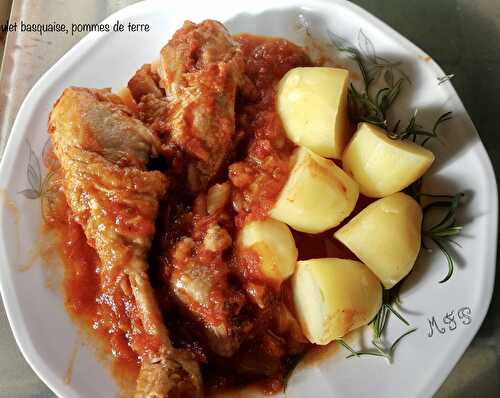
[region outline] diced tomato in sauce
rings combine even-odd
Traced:
[[[233,195],[233,201],[238,209],[238,215],[236,219],[236,224],[239,228],[249,219],[261,219],[266,217],[285,183],[289,173],[289,158],[295,146],[287,138],[275,106],[277,86],[282,76],[289,70],[295,67],[311,65],[311,61],[301,48],[283,39],[273,39],[243,34],[235,37],[242,47],[245,60],[245,71],[256,87],[258,94],[258,101],[249,101],[242,98],[237,104],[237,130],[243,130],[249,138],[248,150],[245,159],[229,166],[229,177],[235,188]]]

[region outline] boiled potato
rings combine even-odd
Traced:
[[[333,235],[346,246],[364,263],[369,267],[387,289],[392,287],[409,273],[413,266],[420,250],[421,242],[422,208],[414,199],[404,193],[397,193],[378,200],[369,205]]]
[[[356,182],[330,160],[324,158],[303,147],[298,147],[291,158],[292,168],[287,181],[279,195],[275,204],[269,213],[271,217],[287,224],[296,230],[309,233],[319,233],[336,226],[351,213],[355,206],[359,193],[358,186]]]
[[[402,190],[421,177],[429,168],[435,159],[433,153],[419,145],[409,141],[392,139],[388,137],[385,131],[373,125],[366,123],[361,123],[342,156],[343,167],[359,184],[361,193],[366,196],[376,198],[387,196]]]
[[[286,224],[272,219],[256,220],[245,224],[238,234],[238,248],[245,249],[252,249],[258,254],[260,261],[260,270],[263,275],[278,283],[280,283],[292,275],[295,269],[298,256],[298,251],[295,245],[294,239],[290,230]]]
[[[292,141],[298,145],[306,147],[324,157],[340,159],[350,135],[348,123],[347,106],[348,70],[325,67],[302,67],[290,70],[280,81],[277,99],[277,109],[288,137]]]
[[[382,300],[382,286],[374,274],[361,262],[351,260],[332,258],[323,258],[298,262],[297,269],[292,279],[292,286],[294,303],[299,321],[305,335],[311,343],[325,345],[334,340],[342,337],[351,331],[370,322],[379,310]]]

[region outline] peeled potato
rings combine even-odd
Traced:
[[[262,221],[258,220],[245,224],[238,234],[238,244],[239,248],[254,250],[258,254],[260,261],[260,270],[264,276],[280,283],[292,275],[295,269],[298,256],[298,252],[291,232],[286,224],[272,219],[267,219]]]
[[[301,67],[290,70],[280,81],[277,99],[277,109],[288,137],[292,141],[298,145],[306,147],[324,157],[340,159],[350,135],[348,125],[347,106],[348,70],[324,67]]]
[[[319,233],[336,226],[351,213],[355,206],[359,193],[358,186],[356,182],[330,160],[324,158],[303,147],[298,147],[291,158],[292,168],[288,180],[280,193],[274,206],[269,213],[271,217],[287,224],[296,230],[309,233]]]
[[[344,170],[351,174],[358,183],[362,194],[369,197],[377,198],[387,196],[402,190],[421,177],[429,168],[435,159],[433,153],[419,145],[409,141],[392,139],[388,137],[385,131],[373,125],[366,123],[360,123],[358,129],[349,143],[343,155],[342,161]]]
[[[351,331],[370,322],[379,310],[382,302],[382,288],[379,281],[371,271],[361,262],[351,260],[332,258],[323,258],[298,262],[296,273],[292,279],[293,299],[298,318],[305,335],[311,343],[325,345],[334,340],[342,337]]]
[[[369,267],[387,289],[391,288],[411,271],[420,250],[421,242],[422,208],[414,199],[404,193],[397,193],[378,200],[369,205],[333,235],[346,246],[364,263]]]

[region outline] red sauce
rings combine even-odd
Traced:
[[[259,388],[269,395],[280,392],[283,386],[284,362],[287,356],[303,352],[309,347],[295,319],[290,283],[286,282],[280,286],[265,279],[258,271],[259,256],[250,251],[233,256],[231,260],[202,251],[196,254],[196,260],[211,267],[214,275],[224,268],[225,261],[231,263],[231,271],[247,282],[246,288],[252,290],[255,297],[263,297],[267,288],[272,289],[270,310],[241,314],[253,320],[253,329],[240,349],[232,358],[220,358],[210,353],[196,335],[199,326],[177,315],[165,282],[168,277],[165,273],[166,254],[186,232],[186,228],[192,228],[190,236],[196,241],[202,241],[211,217],[197,218],[197,202],[191,205],[167,203],[161,207],[152,251],[150,275],[163,311],[168,314],[165,318],[174,345],[190,350],[200,362],[207,394],[258,380]],[[232,232],[233,242],[236,231],[248,220],[265,218],[289,176],[289,159],[295,147],[287,138],[275,108],[277,84],[283,75],[293,67],[312,65],[302,49],[283,39],[274,39],[245,35],[235,36],[244,53],[246,73],[254,85],[256,95],[251,98],[238,97],[236,107],[236,131],[242,133],[247,139],[232,159],[239,160],[229,166],[227,176],[232,184],[232,218],[224,227]],[[143,333],[132,295],[127,295],[125,289],[114,282],[102,280],[101,265],[95,250],[88,245],[82,229],[73,219],[66,203],[59,179],[53,178],[53,198],[43,206],[47,228],[59,235],[59,249],[65,265],[64,291],[66,308],[70,315],[93,336],[97,336],[112,359],[114,373],[129,380],[135,380],[140,360],[135,353],[156,344]],[[327,257],[356,258],[349,250],[333,238],[334,230],[315,235],[293,232],[301,259]],[[243,299],[238,296],[231,297],[214,294],[211,300],[220,304],[237,303]],[[48,168],[57,170],[57,160],[49,149],[43,155]],[[360,196],[354,215],[372,200]],[[143,234],[149,234],[153,225],[141,225]],[[214,323],[218,322],[217,314],[203,313]],[[131,215],[125,215],[121,224],[125,229],[130,228],[125,221]],[[120,208],[113,208],[119,222],[121,218]],[[176,218],[176,212],[183,215]]]
[[[244,131],[249,139],[247,154],[243,161],[232,164],[229,169],[229,177],[235,188],[233,192],[233,202],[237,204],[238,214],[236,221],[237,226],[241,227],[247,218],[254,219],[260,219],[266,217],[287,179],[289,172],[289,158],[295,146],[286,136],[275,106],[277,86],[282,76],[289,70],[295,67],[311,65],[310,60],[301,48],[283,39],[272,39],[244,34],[235,37],[242,47],[245,60],[245,72],[255,85],[258,99],[256,101],[240,100],[237,104],[237,129]]]
[[[132,332],[129,319],[134,319],[130,311],[126,312],[127,306],[134,306],[135,304],[127,302],[117,289],[111,294],[100,291],[100,262],[94,249],[88,246],[82,227],[68,217],[66,223],[62,222],[48,224],[47,228],[58,233],[59,251],[63,260],[65,268],[64,280],[63,284],[66,310],[77,323],[93,337],[99,339],[99,346],[104,345],[106,351],[111,353],[112,368],[122,374],[127,373],[132,377],[136,376],[138,369],[138,357],[131,348],[127,334]]]
[[[97,345],[110,355],[113,373],[132,380],[136,378],[139,366],[139,359],[131,347],[132,341],[134,345],[145,345],[151,342],[145,340],[141,333],[136,332],[142,328],[133,328],[132,324],[138,320],[134,313],[135,303],[131,302],[116,285],[107,291],[101,285],[101,264],[96,252],[88,243],[82,228],[73,218],[64,196],[59,175],[58,163],[50,147],[44,149],[43,158],[45,166],[54,173],[51,178],[47,180],[49,196],[42,200],[46,231],[55,233],[57,238],[59,252],[65,268],[63,286],[65,305],[67,312],[83,330],[87,331],[90,337],[98,340]]]

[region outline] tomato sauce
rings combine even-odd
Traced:
[[[215,274],[227,260],[248,283],[247,288],[254,289],[256,297],[263,295],[267,286],[272,290],[270,310],[241,315],[253,319],[253,330],[233,358],[222,358],[211,354],[196,336],[197,325],[178,316],[166,285],[165,256],[184,234],[187,226],[193,226],[193,239],[202,239],[210,219],[196,218],[196,203],[187,205],[182,201],[190,194],[182,192],[182,184],[177,184],[174,199],[180,198],[176,205],[173,199],[161,206],[150,261],[150,279],[157,293],[174,346],[190,350],[201,364],[207,393],[214,393],[257,380],[260,390],[268,394],[278,393],[283,389],[284,363],[289,356],[301,353],[311,346],[305,339],[295,318],[290,283],[286,282],[280,286],[265,280],[258,270],[258,259],[256,253],[249,251],[229,259],[201,252],[198,260],[213,267]],[[238,95],[236,106],[236,132],[245,137],[231,157],[234,161],[220,178],[231,182],[231,218],[224,227],[231,231],[233,242],[237,230],[249,220],[265,218],[287,180],[290,170],[289,159],[296,146],[287,138],[275,106],[278,83],[284,74],[294,67],[311,65],[311,61],[301,48],[283,39],[261,37],[244,34],[234,37],[242,49],[245,61],[245,71],[253,85],[253,96]],[[102,280],[102,266],[94,249],[88,244],[81,226],[74,220],[66,203],[61,185],[61,178],[50,178],[50,200],[42,202],[47,229],[55,232],[59,238],[59,250],[65,266],[64,288],[66,309],[73,319],[93,336],[98,338],[111,358],[114,371],[121,378],[135,380],[139,368],[140,360],[135,352],[156,344],[143,333],[133,297],[126,294],[126,287],[109,285]],[[333,238],[334,229],[315,235],[293,232],[301,260],[324,257],[356,258],[347,248]],[[58,170],[57,158],[48,149],[44,154],[45,165],[57,176]],[[240,297],[213,296],[212,300],[223,303],[239,301]],[[372,200],[361,196],[353,216]],[[153,226],[145,224],[143,234],[148,234]],[[214,314],[213,322],[219,321]]]
[[[44,150],[43,157],[44,164],[49,170],[49,177],[46,181],[46,193],[42,200],[45,228],[47,232],[56,234],[57,248],[65,268],[63,283],[63,290],[66,310],[73,320],[88,334],[91,339],[98,339],[97,346],[102,347],[106,354],[111,354],[111,365],[113,373],[130,380],[135,379],[138,373],[139,365],[139,359],[131,347],[131,340],[136,344],[150,344],[140,340],[144,337],[136,332],[141,328],[133,328],[132,323],[138,319],[134,314],[135,304],[122,294],[120,289],[116,286],[108,290],[103,289],[101,281],[101,263],[95,250],[87,242],[83,229],[73,218],[64,196],[58,162],[50,148]],[[107,361],[109,356],[105,355]]]
[[[247,219],[261,219],[266,217],[287,179],[289,172],[289,159],[295,145],[288,140],[276,110],[275,103],[278,83],[285,73],[294,67],[311,65],[310,61],[303,49],[283,39],[273,39],[244,34],[234,37],[240,43],[245,59],[245,72],[255,86],[257,94],[257,100],[240,99],[237,104],[237,130],[243,130],[248,138],[246,157],[240,162],[232,164],[229,168],[229,177],[234,186],[233,199],[238,211],[236,226],[241,227]]]

